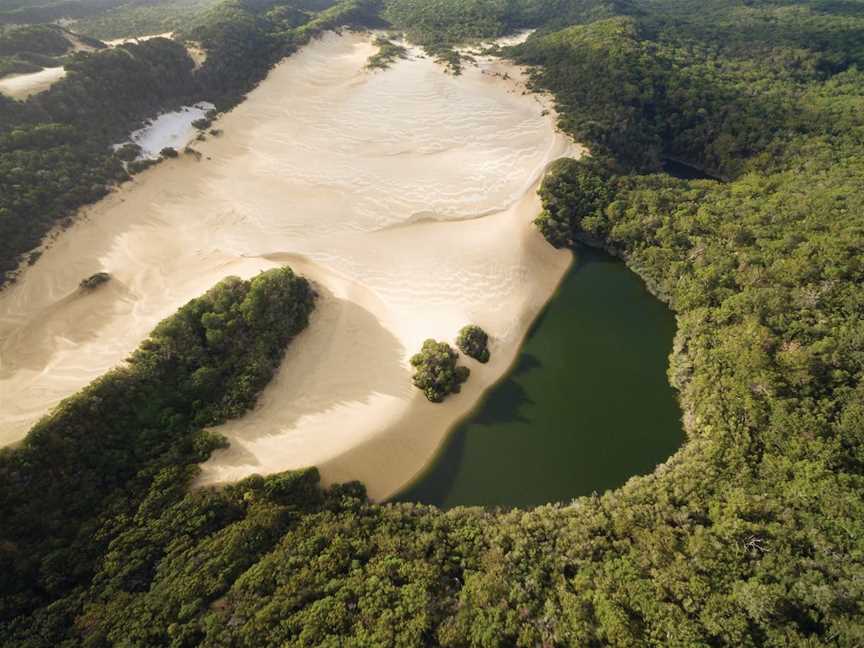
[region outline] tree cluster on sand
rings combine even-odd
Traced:
[[[466,367],[457,365],[459,354],[448,343],[427,339],[423,344],[420,352],[414,355],[410,361],[415,370],[412,381],[415,386],[422,390],[428,400],[435,403],[441,403],[447,395],[460,392],[462,384],[469,378],[470,370]]]

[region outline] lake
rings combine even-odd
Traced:
[[[670,310],[648,292],[641,280],[620,261],[598,250],[581,248],[576,262],[530,333],[512,371],[488,393],[475,412],[452,433],[434,462],[420,479],[393,499],[426,503],[448,508],[459,505],[528,506],[564,501],[619,486],[632,476],[649,473],[678,449],[683,440],[680,409],[666,374],[676,323]]]

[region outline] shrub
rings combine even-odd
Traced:
[[[475,325],[467,325],[460,330],[456,343],[457,347],[465,354],[482,363],[487,363],[490,357],[490,353],[487,347],[488,341],[488,335],[484,330]]]
[[[119,159],[126,162],[130,162],[136,159],[142,153],[142,149],[138,144],[130,143],[125,144],[116,151],[115,154]]]
[[[417,369],[412,379],[414,385],[423,391],[428,400],[435,403],[442,402],[446,396],[452,393],[458,393],[461,389],[461,384],[465,382],[471,371],[466,367],[456,365],[459,354],[445,342],[439,342],[428,338],[423,344],[420,352],[411,358],[411,365]]]
[[[92,290],[101,285],[107,282],[111,279],[111,275],[106,272],[98,272],[84,279],[79,283],[79,287],[84,290]]]
[[[128,163],[127,169],[129,173],[133,175],[141,172],[152,166],[156,163],[156,160],[150,159],[142,159],[140,160],[136,160]]]

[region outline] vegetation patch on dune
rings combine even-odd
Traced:
[[[79,287],[83,290],[90,291],[111,280],[111,275],[106,272],[98,272],[84,279],[79,283]]]
[[[482,363],[488,362],[490,355],[488,348],[488,335],[481,327],[474,325],[467,325],[460,330],[456,340],[456,344],[460,351],[472,358]]]
[[[457,365],[459,354],[445,342],[440,342],[428,338],[423,344],[420,352],[411,357],[410,362],[415,370],[412,380],[414,386],[421,390],[429,401],[435,403],[441,403],[448,395],[460,392],[462,384],[469,378],[470,370],[466,367]]]
[[[386,69],[396,61],[407,56],[407,48],[382,35],[383,36],[377,36],[373,42],[379,50],[369,58],[366,67],[369,69]]]

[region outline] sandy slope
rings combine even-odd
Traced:
[[[0,298],[0,442],[11,443],[56,402],[122,360],[157,321],[228,274],[246,276],[286,262],[313,280],[322,296],[311,325],[290,348],[280,371],[251,414],[218,428],[233,444],[205,464],[201,484],[316,464],[327,482],[361,478],[376,499],[392,494],[427,463],[454,422],[475,404],[481,392],[504,373],[529,325],[566,270],[571,255],[547,246],[529,224],[539,207],[534,191],[543,169],[553,158],[578,154],[580,149],[554,130],[553,115],[542,115],[545,106],[522,88],[518,70],[501,62],[483,61],[459,77],[447,76],[429,59],[416,57],[378,73],[362,69],[373,49],[368,36],[330,34],[278,66],[248,100],[217,124],[226,134],[195,146],[206,156],[200,163],[187,157],[161,165],[94,207]],[[463,392],[441,405],[429,404],[410,384],[409,358],[426,338],[450,339],[468,321],[482,325],[493,336],[493,359],[486,367],[469,360],[473,374]],[[76,291],[77,281],[100,269],[113,273],[116,280],[89,295]]]
[[[5,76],[0,81],[0,92],[15,99],[22,100],[46,90],[66,75],[65,67],[44,68],[37,72]]]

